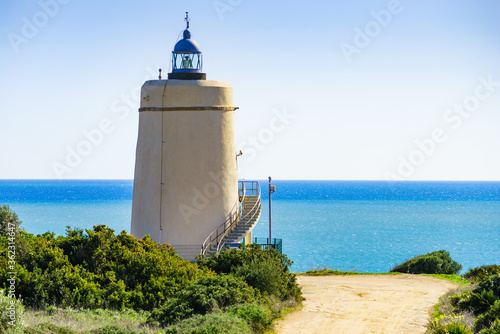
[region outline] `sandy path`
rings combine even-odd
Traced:
[[[275,326],[275,333],[280,334],[319,334],[323,333],[348,334],[383,333],[392,334],[420,334],[425,333],[429,316],[433,306],[437,303],[439,298],[449,290],[455,287],[452,283],[430,277],[409,275],[362,275],[358,276],[299,276],[298,281],[301,286],[305,300],[301,310],[288,315]]]

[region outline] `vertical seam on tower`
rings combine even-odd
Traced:
[[[161,111],[161,153],[160,157],[161,161],[160,166],[160,213],[159,218],[160,220],[159,225],[160,229],[159,234],[159,244],[161,244],[162,232],[162,218],[163,198],[162,200],[163,194],[163,184],[164,186],[163,177],[163,162],[164,156],[163,158],[164,150],[164,111]],[[166,91],[167,83],[168,85],[168,80],[165,80],[165,83],[162,96],[162,108],[163,110]]]

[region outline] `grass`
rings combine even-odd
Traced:
[[[467,286],[471,284],[471,282],[461,276],[457,275],[437,274],[419,274],[422,276],[426,276],[433,277],[449,281],[460,286]]]
[[[128,309],[119,311],[118,310],[98,309],[91,310],[87,309],[59,308],[52,306],[42,309],[34,310],[27,309],[24,315],[24,334],[81,334],[99,330],[105,333],[127,334],[131,333],[142,334],[164,334],[166,330],[157,326],[145,324],[150,312],[144,311],[136,311]],[[276,312],[274,316],[274,321],[282,319],[286,314],[291,313],[300,309],[301,305],[291,299],[283,301],[275,300],[272,303],[273,312]],[[227,317],[230,315],[225,313],[219,315],[208,314],[206,318],[214,320],[218,317]],[[115,327],[113,331],[102,329],[106,327]],[[7,334],[18,334],[13,332]]]
[[[125,310],[119,311],[100,309],[90,310],[86,309],[58,308],[50,306],[48,308],[37,310],[26,310],[24,317],[24,333],[49,334],[81,334],[107,327],[114,327],[120,329],[117,333],[158,334],[164,334],[166,330],[155,326],[146,325],[146,320],[148,316],[148,312],[139,312],[132,310]],[[275,306],[278,313],[274,321],[281,320],[288,314],[298,310],[303,306],[291,301],[280,302],[276,301]],[[266,334],[272,334],[272,328],[266,332]],[[227,314],[221,314],[221,316],[227,316]]]
[[[450,300],[450,296],[460,294],[466,291],[472,290],[476,285],[471,283],[470,281],[458,275],[434,274],[420,274],[423,276],[435,277],[436,278],[446,280],[457,285],[458,287],[441,297],[438,304],[434,306],[434,311],[432,315],[432,320],[437,320],[441,317],[452,314],[453,307],[451,305]]]
[[[123,329],[151,334],[165,333],[157,327],[144,325],[148,316],[147,312],[138,312],[131,310],[116,311],[100,309],[91,310],[85,309],[80,309],[48,307],[47,309],[41,310],[26,310],[24,317],[24,326],[30,328],[34,328],[40,325],[49,323],[62,328],[66,328],[77,333],[82,333],[108,326],[115,326]]]
[[[339,275],[337,276],[358,275],[401,275],[401,273],[361,273],[353,271],[345,271],[335,270],[327,268],[316,268],[318,269],[311,270],[304,273],[298,273],[295,275],[300,276],[332,276]]]
[[[286,315],[293,313],[302,309],[303,307],[303,305],[298,305],[296,306],[290,307],[286,307],[280,311],[279,316],[273,321],[280,321],[284,319]]]
[[[286,315],[299,311],[304,307],[301,303],[300,305],[296,305],[287,307],[284,307],[280,312],[278,317],[277,318],[273,320],[273,324],[270,329],[269,329],[263,333],[266,334],[276,334],[274,330],[274,324],[285,319]]]
[[[467,291],[473,290],[478,285],[473,283],[460,281],[457,288],[449,292],[440,298],[438,304],[434,306],[434,311],[432,315],[432,320],[428,323],[427,332],[425,333],[431,333],[438,332],[439,329],[453,323],[459,324],[471,330],[473,328],[476,318],[471,312],[454,313],[454,308],[451,303],[451,296],[459,295]],[[427,275],[430,276],[443,276],[441,275]],[[447,279],[443,277],[437,277],[440,278]]]

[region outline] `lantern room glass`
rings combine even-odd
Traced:
[[[193,53],[173,52],[172,60],[172,64],[173,72],[202,72],[202,56],[201,52],[197,53]]]

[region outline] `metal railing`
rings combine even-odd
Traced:
[[[201,247],[200,255],[207,255],[208,252],[219,244],[220,241],[225,234],[227,227],[232,225],[234,221],[237,221],[240,217],[242,213],[241,207],[241,203],[237,202],[228,218],[216,229],[207,237]]]
[[[243,191],[243,199],[242,203],[244,208],[246,196],[256,196],[256,201],[252,207],[248,212],[243,212],[245,215],[238,220],[234,222],[229,226],[224,235],[219,242],[217,246],[216,253],[219,254],[221,250],[225,248],[225,244],[226,238],[237,226],[245,226],[253,224],[255,216],[259,215],[261,210],[260,191],[260,184],[256,181],[240,181]],[[244,184],[250,184],[251,188],[246,188]]]
[[[239,181],[239,200],[235,205],[227,219],[216,229],[208,236],[201,247],[200,255],[207,255],[210,251],[215,249],[218,254],[221,248],[225,245],[225,240],[231,231],[237,226],[239,221],[243,221],[249,217],[254,217],[254,211],[256,204],[260,209],[260,187],[257,181]],[[252,195],[258,195],[258,200],[252,208],[243,218],[243,205],[247,191]],[[248,190],[244,184],[250,184],[251,187]]]
[[[271,242],[269,242],[269,238],[263,238],[255,237],[253,244],[258,245],[259,245],[261,249],[267,249],[271,248],[272,249],[276,249],[280,254],[284,254],[282,252],[282,239],[274,238],[271,239]]]

